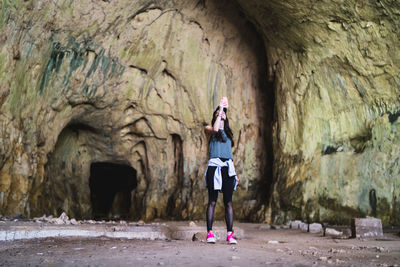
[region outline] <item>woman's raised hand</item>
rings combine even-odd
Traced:
[[[227,97],[222,97],[220,101],[220,105],[219,106],[223,108],[228,108],[228,106],[229,106]]]

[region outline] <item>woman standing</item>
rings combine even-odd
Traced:
[[[233,134],[229,126],[229,121],[226,115],[228,105],[228,101],[226,97],[221,98],[219,107],[214,111],[211,124],[205,127],[205,131],[210,135],[209,146],[209,161],[205,175],[206,179],[206,185],[208,189],[209,200],[206,214],[207,224],[207,243],[215,243],[215,238],[212,232],[212,227],[215,208],[219,192],[223,193],[223,198],[225,209],[225,218],[227,229],[227,242],[230,244],[236,244],[237,242],[233,236],[233,213],[232,198],[233,192],[236,188],[238,181],[234,167],[233,162],[232,148],[234,144],[233,139]]]

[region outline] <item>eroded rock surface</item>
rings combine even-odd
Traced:
[[[400,64],[399,43],[400,4],[395,1],[381,1],[362,3],[347,1],[243,1],[238,1],[265,39],[271,79],[275,79],[276,110],[274,128],[274,175],[271,206],[266,208],[266,218],[270,213],[275,221],[284,221],[290,218],[301,218],[311,221],[328,221],[349,224],[352,216],[376,215],[386,223],[399,224],[400,193],[399,189],[400,177],[399,159],[400,153],[399,138]]]
[[[44,213],[57,215],[64,211],[76,218],[90,218],[96,210],[103,216],[106,211],[97,209],[98,205],[107,206],[113,216],[149,219],[164,217],[182,218],[203,217],[206,200],[203,176],[208,158],[208,141],[203,129],[205,124],[210,123],[213,110],[219,103],[220,97],[226,95],[230,101],[229,115],[237,144],[234,149],[235,161],[242,183],[236,198],[238,217],[248,217],[254,206],[258,186],[263,177],[267,157],[264,126],[268,116],[272,119],[272,104],[264,108],[268,101],[265,96],[272,95],[272,88],[263,80],[266,70],[266,58],[264,45],[254,28],[240,12],[237,6],[227,1],[203,5],[193,1],[183,1],[173,4],[168,1],[133,1],[67,2],[34,2],[13,4],[3,1],[2,30],[5,34],[1,50],[2,66],[2,148],[4,152],[1,162],[1,213],[10,214],[18,211],[30,216],[38,216]],[[109,184],[95,185],[90,182],[96,171],[90,167],[97,163],[109,163],[131,166],[136,174],[129,190],[115,187],[118,182],[112,174],[123,172],[117,167],[102,172],[109,172]],[[11,48],[19,51],[19,58],[13,56]],[[115,195],[107,195],[104,191],[114,191]],[[243,205],[248,199],[253,205]]]
[[[136,172],[136,184],[132,192],[116,191],[111,209],[111,215],[147,219],[162,217],[185,218],[203,218],[206,199],[203,176],[207,159],[207,139],[202,130],[204,124],[209,122],[220,97],[226,94],[230,101],[229,119],[235,135],[234,157],[241,183],[234,200],[236,217],[278,223],[292,219],[348,223],[351,217],[369,215],[380,218],[384,224],[400,224],[400,136],[400,80],[399,27],[400,3],[390,0],[362,3],[347,1],[218,1],[141,1],[18,1],[1,3],[0,82],[0,213],[8,215],[20,212],[27,216],[40,216],[44,213],[58,215],[63,211],[76,218],[92,218],[93,202],[89,182],[91,164],[106,162],[131,166]],[[220,205],[217,214],[224,213]]]

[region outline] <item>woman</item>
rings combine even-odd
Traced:
[[[223,97],[218,108],[214,111],[211,125],[207,125],[205,128],[206,133],[210,134],[209,149],[209,161],[205,175],[206,179],[206,185],[208,189],[209,200],[206,214],[207,222],[207,243],[215,243],[215,238],[212,232],[212,227],[215,208],[219,192],[223,192],[223,198],[225,209],[225,217],[227,229],[227,242],[230,244],[236,244],[237,242],[233,236],[233,215],[232,196],[238,182],[233,163],[232,148],[234,144],[233,139],[233,134],[229,126],[229,121],[226,115],[228,105],[228,101],[226,97]]]

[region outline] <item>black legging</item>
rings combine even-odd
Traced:
[[[233,212],[232,197],[236,180],[234,177],[229,177],[228,172],[228,167],[221,167],[222,179],[222,186],[221,190],[223,194],[223,198],[225,209],[225,219],[228,232],[233,230]],[[207,231],[213,230],[212,229],[214,215],[214,211],[218,197],[219,190],[214,190],[214,174],[217,167],[208,167],[207,173],[206,175],[208,191],[209,199],[206,215],[207,221]],[[221,160],[225,161],[228,159],[223,159]]]

